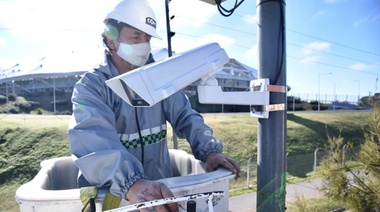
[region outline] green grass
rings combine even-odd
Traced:
[[[70,154],[67,133],[67,128],[70,116],[8,115],[2,115],[1,119],[0,132],[0,211],[18,211],[18,206],[14,199],[14,194],[18,186],[32,179],[39,170],[39,163],[43,160]],[[288,115],[287,128],[288,172],[288,182],[296,182],[314,177],[312,160],[310,158],[316,148],[323,149],[327,142],[327,135],[337,137],[341,134],[345,138],[358,144],[364,140],[362,130],[364,124],[369,113],[367,112],[350,111],[350,112],[333,113],[329,112],[323,113],[309,113],[305,112]],[[232,180],[230,183],[231,195],[255,191],[256,187],[255,169],[257,150],[257,119],[253,118],[247,113],[240,114],[204,114],[205,122],[214,128],[214,133],[225,145],[224,152],[239,162],[242,168],[242,178],[236,182]],[[251,157],[250,180],[249,184],[253,185],[251,189],[246,189],[246,162]],[[179,139],[179,148],[190,152],[189,146],[185,140]],[[169,141],[173,137],[170,129],[168,135]]]
[[[334,211],[338,209],[347,208],[347,207],[344,203],[340,203],[332,199],[328,198],[311,199],[307,199],[302,196],[300,196],[293,202],[287,204],[287,212],[308,212],[306,211],[321,212]]]
[[[0,129],[0,211],[18,211],[18,206],[15,201],[14,196],[16,189],[22,184],[32,179],[36,174],[40,168],[39,164],[42,160],[62,156],[69,155],[69,146],[67,138],[67,132],[68,117],[61,118],[52,116],[49,118],[44,118],[41,116],[27,116],[20,115],[16,116],[10,116],[2,117]]]

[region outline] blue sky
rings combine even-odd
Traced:
[[[287,74],[287,84],[292,87],[290,94],[316,100],[319,86],[321,98],[333,98],[334,93],[341,98],[355,99],[358,95],[363,96],[380,91],[377,79],[380,72],[380,0],[287,0],[286,5]],[[103,49],[100,34],[103,28],[102,21],[106,14],[112,7],[116,0],[13,0],[0,0],[0,68],[6,68],[18,63],[28,63],[37,61],[45,57],[57,68],[62,67],[76,69],[93,66],[102,56]],[[257,21],[256,0],[245,0],[239,8],[229,17],[222,17],[215,6],[196,0],[172,0],[169,5],[171,14],[176,16],[171,22],[171,29],[177,33],[172,39],[172,49],[178,53],[208,42],[218,42],[228,55],[252,67],[257,69]],[[158,21],[158,32],[164,40],[152,39],[152,47],[156,49],[166,47],[165,0],[149,0],[156,13]],[[235,1],[227,0],[222,6],[230,9]]]

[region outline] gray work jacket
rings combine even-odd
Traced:
[[[76,157],[75,162],[86,181],[90,184],[99,187],[110,186],[110,193],[126,199],[126,193],[135,181],[144,178],[151,180],[172,177],[172,173],[166,135],[167,129],[167,120],[171,125],[179,138],[186,138],[190,145],[195,158],[204,161],[210,152],[222,152],[223,146],[213,135],[212,129],[204,123],[202,116],[191,108],[190,102],[183,92],[178,92],[151,107],[135,108],[125,102],[106,85],[105,81],[119,74],[106,53],[105,61],[93,70],[86,73],[75,85],[72,96],[73,112],[68,131],[71,152]],[[142,152],[142,142],[144,147],[144,164],[141,163]],[[140,126],[140,131],[143,142],[141,140],[136,122],[137,118]]]

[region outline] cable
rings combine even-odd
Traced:
[[[314,51],[316,51],[321,53],[330,55],[346,59],[351,60],[356,62],[360,62],[369,64],[377,66],[380,66],[380,64],[376,63],[370,62],[365,61],[354,58],[349,57],[336,54],[315,49],[299,45],[290,43],[287,43],[287,45],[293,46],[301,48],[308,49]]]
[[[140,138],[141,150],[141,162],[144,167],[144,144],[145,144],[143,140],[142,133],[141,135],[141,131],[138,115],[137,108],[136,106],[135,111],[136,125],[137,125],[139,137]]]
[[[244,1],[245,0],[240,0],[239,4],[237,0],[235,0],[235,4],[233,8],[229,10],[225,9],[221,4],[222,0],[215,0],[215,2],[217,6],[219,13],[225,17],[228,17],[232,15],[236,8],[237,9]]]
[[[290,29],[286,28],[286,32],[290,32],[302,35],[308,37],[331,43],[340,46],[347,48],[364,53],[379,56],[379,54],[360,49],[355,48],[342,44],[336,42],[313,36]],[[323,53],[324,54],[330,55],[346,59],[357,62],[360,62],[377,66],[380,66],[378,63],[370,62],[367,61],[349,57],[337,54],[332,53],[310,48],[296,44],[291,43],[287,42],[287,45],[293,46],[301,48],[304,48]],[[257,36],[257,34],[228,27],[208,22],[205,22],[205,24],[223,29],[248,35]],[[177,34],[195,38],[200,38],[200,36],[177,32]],[[177,17],[189,20],[194,22],[198,21],[195,19],[179,15]],[[252,47],[250,46],[246,46],[242,45],[232,44],[234,46],[246,49],[250,49]],[[239,14],[235,14],[236,17],[244,18],[245,17]],[[264,3],[271,2],[274,0],[269,0],[259,4],[259,5]]]
[[[276,2],[284,4],[286,3],[282,0],[267,0],[265,1],[261,1],[256,7],[263,5],[261,4],[272,2]]]
[[[227,30],[235,32],[238,32],[244,34],[255,36],[257,36],[256,34],[251,32],[243,31],[239,29],[228,27],[212,23],[208,22],[204,22],[204,24],[205,24],[216,27]],[[187,16],[176,15],[176,17],[189,20],[195,22],[196,24],[198,20],[193,18],[185,17]],[[191,36],[193,35],[183,34],[186,35]],[[192,36],[195,37],[200,37],[198,36]]]
[[[335,42],[320,38],[310,35],[305,34],[300,32],[297,32],[293,30],[289,29],[286,30],[290,32],[291,32],[305,36],[316,39],[323,41],[324,41],[335,44],[336,45],[347,48],[358,51],[369,54],[377,56],[380,56],[380,54],[378,54],[371,52],[367,51],[352,47],[342,44]]]
[[[295,44],[287,42],[287,45],[292,46],[299,48],[304,48],[308,49],[325,54],[330,55],[337,57],[343,58],[349,60],[356,62],[360,62],[377,66],[380,66],[379,64],[362,60],[341,55],[323,51]],[[211,23],[206,23],[206,24],[221,28],[228,30],[235,31],[245,34],[256,36],[257,36],[257,34],[241,31]],[[195,35],[193,35],[185,33],[177,32],[178,36],[179,35],[185,36],[193,38],[193,40],[198,40],[202,37]],[[346,69],[348,68],[341,67],[331,64],[325,63],[315,62],[316,64],[320,64],[338,68],[342,69]],[[245,49],[249,49],[253,47],[235,44],[231,45],[234,46]],[[301,60],[303,59],[298,57],[286,56],[288,57]],[[185,17],[181,17],[190,20],[195,20],[190,18]],[[367,73],[373,74],[375,73],[368,72]],[[366,51],[362,50],[360,51],[364,52]]]
[[[290,32],[304,36],[316,39],[334,44],[340,46],[351,49],[357,51],[369,54],[376,56],[380,56],[380,54],[352,47],[332,41],[314,36],[292,30],[287,28],[285,32]],[[228,27],[223,26],[216,24],[208,22],[205,22],[205,24],[216,27],[231,31],[254,36],[257,36],[257,34]],[[379,65],[379,64],[371,62],[362,61],[352,58],[331,53],[324,52],[319,50],[312,49],[312,50],[322,52],[326,54],[334,55],[335,56],[353,60],[357,61],[371,64],[375,65]],[[198,21],[195,19],[179,15],[176,17],[178,17],[196,22]],[[185,35],[191,37],[200,38],[199,36],[193,35],[177,32],[179,34]],[[287,44],[294,46],[296,46],[301,48],[308,48],[303,46],[302,46],[295,44],[287,42]],[[248,49],[252,48],[251,47],[239,45],[234,45],[236,46]],[[237,14],[234,15],[238,17],[244,18],[244,16]]]
[[[267,0],[265,1],[261,1],[257,6],[257,7],[263,5],[261,4],[273,2],[278,3],[279,8],[280,12],[280,19],[278,37],[278,44],[283,44],[281,45],[277,45],[278,47],[278,54],[280,54],[278,58],[280,58],[280,62],[278,63],[277,72],[275,77],[273,81],[271,79],[272,84],[277,84],[279,79],[282,72],[282,69],[284,65],[285,49],[285,24],[284,9],[283,5],[286,3],[281,0]]]
[[[379,74],[371,72],[365,71],[358,71],[354,69],[346,67],[339,66],[326,63],[315,61],[307,61],[307,62],[323,65],[332,67],[345,70],[357,71],[358,73],[362,73],[374,75],[378,75]],[[299,57],[287,55],[287,58],[291,58],[299,60],[303,60],[304,59]]]

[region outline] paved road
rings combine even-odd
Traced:
[[[314,198],[319,198],[323,196],[323,192],[320,192],[318,188],[320,188],[322,184],[322,179],[315,179],[313,180],[307,181],[295,184],[290,184],[286,185],[286,205],[288,206],[294,202],[298,198],[303,196],[305,199]],[[256,211],[256,192],[245,194],[239,196],[229,197],[229,210],[232,212],[252,212]]]

